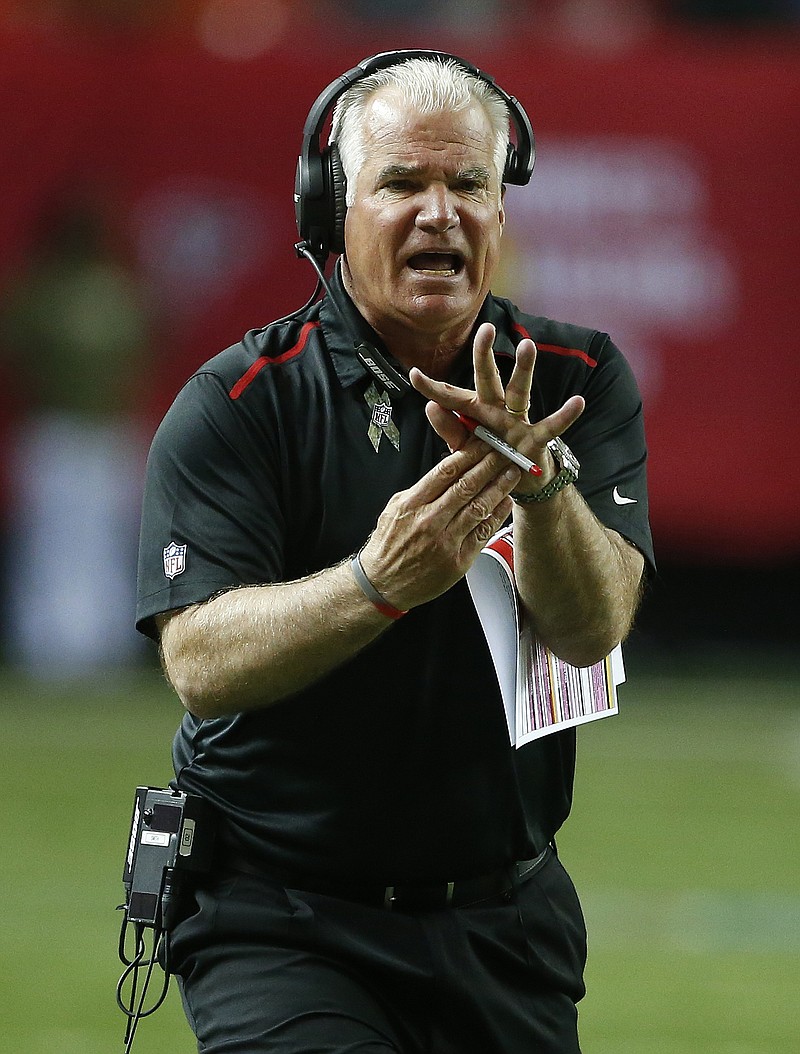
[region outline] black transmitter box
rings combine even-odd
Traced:
[[[128,921],[156,928],[167,928],[164,912],[174,887],[179,886],[183,878],[210,870],[214,845],[214,827],[212,811],[204,798],[175,790],[141,786],[136,788],[130,836],[123,874],[126,897],[125,909]]]

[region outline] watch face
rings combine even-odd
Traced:
[[[567,448],[565,448],[564,468],[566,468],[577,478],[578,473],[580,466],[580,464],[576,456]]]
[[[578,459],[559,436],[547,442],[547,445],[553,456],[559,464],[561,469],[573,477],[573,481],[577,478],[580,467],[580,464]]]

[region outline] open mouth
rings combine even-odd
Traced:
[[[463,269],[463,259],[455,253],[435,252],[424,252],[412,256],[407,262],[409,267],[423,275],[439,277],[451,277],[456,275]]]

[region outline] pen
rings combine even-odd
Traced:
[[[531,475],[542,476],[542,469],[536,464],[503,440],[470,417],[454,411],[455,415],[463,425],[480,439]]]

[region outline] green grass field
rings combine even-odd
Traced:
[[[629,682],[621,691],[621,716],[586,727],[579,735],[579,770],[573,816],[560,838],[560,851],[582,895],[590,932],[589,993],[581,1008],[584,1054],[796,1054],[800,1047],[800,673],[789,662],[761,670],[755,661],[745,672],[732,672],[723,664],[690,674],[629,669]],[[122,1050],[123,1019],[115,1004],[121,873],[134,789],[140,783],[162,784],[170,777],[169,742],[181,708],[157,674],[149,671],[125,681],[57,691],[0,677],[4,740],[2,768],[2,943],[0,947],[0,1049],[18,1054],[97,1054]],[[174,988],[162,1010],[139,1025],[134,1054],[189,1053],[195,1048]]]

